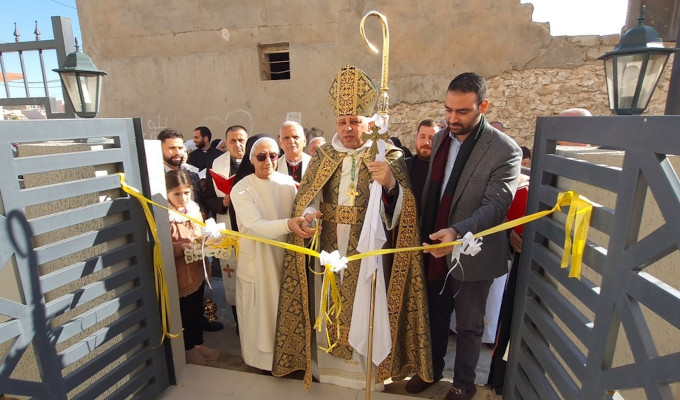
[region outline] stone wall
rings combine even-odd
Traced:
[[[487,115],[489,121],[501,121],[505,127],[505,132],[522,145],[533,148],[536,117],[553,116],[568,108],[577,107],[588,109],[594,115],[611,115],[608,105],[603,62],[592,60],[584,65],[573,69],[561,68],[542,68],[506,72],[488,79],[490,105]],[[390,113],[391,136],[398,136],[403,145],[415,151],[415,130],[422,119],[429,118],[436,120],[444,117],[443,94],[441,100],[411,104],[403,102],[392,107]],[[672,61],[672,56],[655,91],[645,114],[652,115],[663,115],[669,86]]]

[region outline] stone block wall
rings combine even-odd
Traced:
[[[501,121],[506,128],[505,132],[521,144],[533,149],[536,118],[540,116],[553,116],[568,108],[578,107],[588,109],[594,115],[610,115],[607,96],[604,67],[602,61],[592,60],[583,65],[573,69],[559,68],[540,68],[509,71],[487,79],[490,105],[487,115],[489,121]],[[446,88],[442,88],[442,100],[417,103],[402,102],[390,108],[390,136],[398,136],[404,145],[415,151],[415,130],[420,121],[427,118],[437,120],[444,117],[443,101]],[[663,115],[669,86],[673,56],[671,56],[645,113],[649,115]]]

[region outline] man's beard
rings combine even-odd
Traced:
[[[417,150],[416,152],[419,157],[424,160],[429,160],[429,159],[431,156],[431,147],[426,147],[428,148],[422,147],[418,149]],[[425,149],[427,150],[427,155],[424,155],[422,150],[426,150]]]
[[[455,136],[463,136],[468,134],[474,131],[475,127],[477,127],[480,121],[480,112],[478,112],[474,122],[468,126],[464,126],[459,124],[458,127],[462,128],[462,130],[457,132],[452,131],[450,125],[449,128],[450,132]]]
[[[163,156],[164,161],[166,164],[178,167],[181,166],[182,162],[182,157],[179,157],[177,161],[176,161],[169,157]]]
[[[205,147],[206,143],[204,142],[200,142],[197,144],[195,143],[197,149],[203,149]]]

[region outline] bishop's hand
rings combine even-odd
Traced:
[[[303,228],[307,231],[313,234],[317,229],[321,229],[320,223],[318,228],[316,222],[321,220],[322,214],[319,210],[314,212],[309,212],[304,215]]]
[[[372,179],[379,183],[387,190],[395,186],[396,180],[390,168],[388,163],[384,161],[374,161],[368,163],[368,167],[371,174]]]

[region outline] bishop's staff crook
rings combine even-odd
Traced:
[[[378,112],[382,117],[386,117],[389,104],[387,92],[389,49],[389,30],[386,17],[382,14],[372,9],[364,15],[360,23],[360,34],[371,51],[375,53],[379,53],[378,48],[373,45],[367,38],[365,34],[364,27],[366,19],[370,16],[374,16],[380,20],[382,26],[383,40],[382,68],[380,92],[378,103]],[[374,269],[371,280],[371,301],[369,315],[368,337],[366,382],[365,395],[365,400],[370,400],[372,387],[373,349],[374,323],[377,273]],[[377,152],[377,141],[380,139],[386,140],[388,136],[386,131],[382,136],[378,134],[379,127],[374,124],[372,134],[368,135],[374,141],[369,151],[374,157]]]
[[[365,34],[364,26],[366,19],[370,16],[374,16],[380,20],[382,28],[383,40],[382,59],[381,78],[380,93],[378,101],[378,113],[383,116],[387,115],[388,105],[388,74],[389,52],[389,30],[386,17],[378,11],[372,10],[366,13],[362,18],[360,24],[360,32],[361,36],[369,48],[372,52],[378,54],[379,52],[378,48],[369,41]]]

